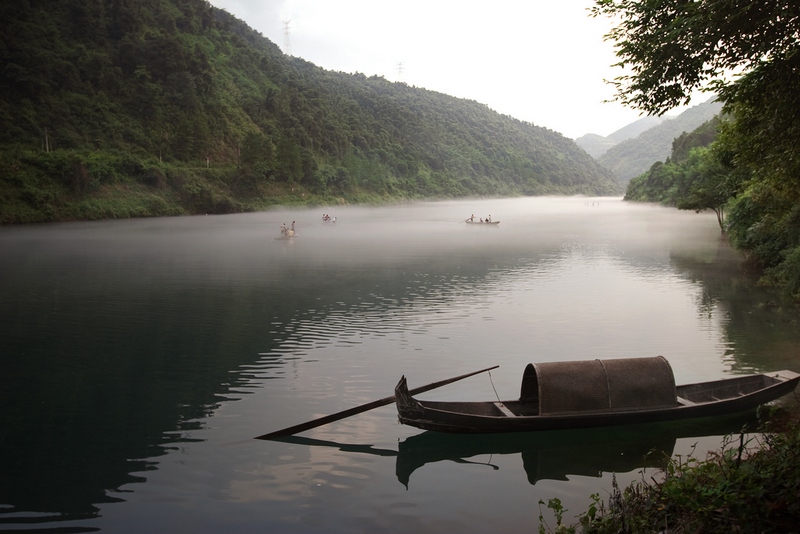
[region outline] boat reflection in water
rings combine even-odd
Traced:
[[[568,475],[599,477],[605,472],[622,473],[645,467],[664,467],[668,458],[672,455],[676,441],[674,437],[654,435],[640,441],[619,441],[609,432],[560,431],[556,432],[532,433],[516,436],[505,434],[471,436],[469,440],[462,436],[429,432],[411,437],[400,443],[396,467],[396,474],[400,482],[407,486],[412,473],[426,464],[446,460],[458,463],[476,463],[465,459],[490,455],[521,454],[524,469],[530,484],[534,485],[541,480],[567,480]]]
[[[275,440],[300,445],[332,447],[342,451],[382,456],[396,456],[396,474],[399,481],[408,488],[412,473],[427,464],[444,461],[450,461],[459,464],[492,464],[469,459],[481,456],[521,454],[528,481],[533,485],[542,480],[566,480],[569,475],[601,477],[603,473],[621,473],[643,468],[665,468],[679,438],[735,435],[743,431],[752,432],[759,427],[756,415],[740,415],[723,418],[708,418],[677,422],[646,424],[589,429],[522,433],[457,435],[427,431],[410,437],[399,443],[398,451],[376,448],[371,445],[347,444],[293,436]]]

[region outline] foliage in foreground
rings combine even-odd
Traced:
[[[615,482],[607,507],[597,494],[592,495],[593,503],[587,511],[577,517],[584,533],[641,533],[660,532],[679,533],[786,532],[795,531],[800,523],[800,428],[795,427],[783,433],[769,434],[746,441],[743,433],[737,443],[728,441],[720,451],[710,453],[704,462],[690,456],[673,458],[659,476],[633,483],[621,491]],[[556,515],[555,533],[576,533],[578,526],[563,525],[565,510],[557,497],[546,504]],[[543,534],[548,530],[540,513],[539,532]]]

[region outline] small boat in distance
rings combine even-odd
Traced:
[[[295,229],[295,222],[293,221],[290,228],[285,223],[280,226],[281,237],[275,238],[275,240],[291,240],[297,237],[298,235]]]
[[[497,225],[501,221],[492,221],[491,215],[489,215],[485,218],[476,218],[474,214],[473,214],[468,218],[464,221],[469,224],[493,225]]]
[[[792,392],[800,380],[800,374],[789,370],[676,386],[671,366],[663,356],[648,358],[633,358],[528,364],[524,371],[520,399],[505,401],[457,402],[416,400],[409,392],[404,375],[395,388],[395,400],[400,422],[421,429],[453,433],[494,433],[557,430],[647,423],[743,413]]]

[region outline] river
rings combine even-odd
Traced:
[[[303,433],[285,442],[253,440],[254,436],[389,396],[402,374],[414,387],[495,365],[500,368],[422,395],[432,399],[481,400],[518,395],[523,367],[529,362],[665,355],[679,384],[776,369],[800,370],[798,316],[742,275],[742,258],[722,240],[715,216],[605,198],[534,198],[418,203],[386,207],[326,207],[231,215],[67,223],[0,228],[0,407],[0,470],[0,529],[130,532],[532,532],[538,527],[539,501],[559,497],[570,520],[589,505],[592,492],[607,497],[613,476],[621,485],[640,478],[642,468],[663,466],[663,454],[697,454],[719,446],[725,433],[736,432],[740,421],[511,436],[473,437],[436,435],[398,424],[393,404]],[[295,222],[298,236],[280,240],[279,225]],[[501,222],[496,225],[464,223],[471,214]],[[338,217],[335,223],[321,221],[323,212]]]

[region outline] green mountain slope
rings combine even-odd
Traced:
[[[645,116],[621,128],[607,136],[607,138],[617,143],[637,137],[645,131],[657,126],[666,120],[668,120],[668,117],[663,117]]]
[[[611,170],[622,183],[626,184],[633,178],[648,170],[652,164],[658,161],[663,161],[670,155],[673,141],[682,134],[686,132],[691,132],[705,122],[710,120],[720,112],[722,106],[713,99],[688,109],[676,117],[665,121],[645,131],[636,137],[619,143],[598,157],[598,163]]]
[[[628,139],[635,138],[643,132],[661,123],[666,119],[662,117],[657,117],[647,116],[625,126],[605,137],[597,134],[589,133],[575,139],[576,143],[594,158],[598,158],[612,147],[619,143]]]
[[[712,166],[710,157],[706,151],[691,153],[695,149],[709,147],[716,139],[721,119],[715,117],[688,133],[684,132],[673,141],[671,154],[664,162],[655,162],[648,171],[632,179],[627,186],[625,200],[648,202],[658,202],[665,205],[676,206],[682,209],[695,209],[683,207],[688,203],[686,199],[691,198],[693,189],[698,189],[697,182],[709,189],[702,180],[712,178],[721,170]]]
[[[615,194],[622,192],[612,175],[570,140],[557,133],[495,113],[485,105],[374,77],[326,71],[300,59],[285,57],[274,44],[232,16],[202,0],[24,0],[0,5],[4,27],[0,32],[0,166],[0,222],[17,222],[253,210],[279,203],[364,201],[480,195]]]
[[[601,135],[589,133],[575,139],[575,142],[591,156],[595,159],[617,144],[617,142]]]

